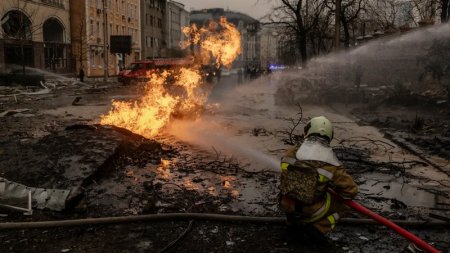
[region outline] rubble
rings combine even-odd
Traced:
[[[96,94],[86,94],[93,91],[77,90],[70,91],[63,101],[48,99],[21,101],[21,108],[30,108],[36,117],[26,119],[22,118],[5,117],[4,131],[0,134],[0,175],[8,180],[32,187],[70,189],[79,185],[83,193],[61,213],[48,210],[34,210],[32,218],[10,213],[0,217],[0,222],[73,219],[78,218],[186,212],[282,217],[277,205],[278,175],[276,171],[256,170],[239,158],[210,147],[204,148],[182,142],[167,133],[162,134],[152,141],[119,128],[84,123],[92,118],[66,116],[85,106],[107,104],[111,97],[127,99],[137,96],[125,93],[125,89],[95,90]],[[264,224],[233,224],[211,221],[165,221],[148,223],[144,222],[116,225],[89,226],[81,228],[74,228],[16,231],[8,231],[0,236],[0,246],[15,251],[28,251],[39,245],[44,252],[58,252],[67,249],[71,252],[96,251],[161,251],[191,252],[198,250],[199,245],[212,251],[245,251],[294,252],[302,251],[317,252],[357,252],[361,249],[366,252],[397,251],[407,246],[408,242],[389,232],[369,226],[362,227],[339,226],[333,234],[333,245],[315,245],[308,242],[287,239],[284,225],[268,226]],[[335,121],[340,132],[334,148],[339,158],[362,187],[357,201],[391,219],[412,220],[429,220],[430,212],[448,218],[447,211],[432,208],[446,209],[447,183],[409,173],[419,168],[434,169],[417,156],[408,156],[402,160],[386,159],[400,152],[397,145],[387,139],[377,139],[367,135],[341,136],[343,128],[360,129],[353,121],[337,117]],[[282,153],[286,142],[294,143],[301,140],[301,129],[305,120],[296,121],[296,108],[283,107],[275,112],[251,104],[239,107],[238,116],[228,114],[223,124],[236,132],[240,139],[264,146],[274,157]],[[413,205],[398,196],[406,196],[412,186],[415,190],[437,202],[426,207]],[[444,237],[449,233],[439,228],[412,230],[435,240],[439,249],[450,245]],[[48,114],[48,105],[56,101],[61,109],[53,114]],[[310,105],[303,105],[305,118],[312,114]],[[73,106],[72,102],[80,95],[84,106]],[[48,125],[38,136],[28,129],[39,128]],[[285,128],[290,123],[297,123],[299,129]],[[13,110],[14,106],[8,104],[3,110]],[[263,242],[254,240],[255,236],[265,238]],[[55,96],[61,96],[62,90],[55,90]],[[252,124],[237,124],[248,119]],[[108,106],[97,106],[99,112]],[[391,119],[394,123],[410,124]],[[245,100],[254,104],[260,100]],[[381,118],[379,127],[385,121]]]
[[[2,150],[4,158],[0,162],[0,172],[6,179],[5,197],[12,196],[20,197],[25,193],[25,189],[32,191],[34,206],[41,209],[62,210],[67,208],[66,203],[74,206],[84,192],[85,188],[100,178],[113,173],[116,167],[124,157],[135,152],[150,152],[154,153],[133,162],[142,166],[154,159],[158,160],[163,151],[160,144],[143,138],[125,130],[112,127],[106,127],[98,125],[73,125],[68,127],[63,131],[54,133],[46,136],[34,143],[23,144],[19,142],[11,143]],[[14,183],[7,180],[19,182]]]

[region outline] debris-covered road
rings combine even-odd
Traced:
[[[390,123],[389,131],[363,117],[362,110],[352,112],[343,106],[301,105],[302,115],[297,106],[275,105],[274,95],[278,85],[263,78],[238,87],[231,77],[222,80],[212,97],[219,106],[214,106],[197,121],[182,122],[176,121],[152,141],[123,129],[98,125],[99,116],[108,111],[111,99],[131,99],[136,96],[137,87],[109,85],[95,88],[70,86],[52,90],[47,94],[10,96],[11,90],[3,89],[0,98],[1,127],[0,132],[0,176],[26,186],[53,189],[76,189],[65,211],[35,210],[30,217],[17,212],[1,211],[0,222],[55,220],[82,218],[181,212],[211,213],[269,217],[282,216],[277,206],[278,182],[277,161],[290,142],[296,139],[308,117],[324,114],[335,123],[336,133],[332,145],[360,187],[357,201],[390,219],[403,220],[431,220],[430,213],[449,218],[450,166],[446,156],[417,144],[421,155],[401,147],[398,140],[391,141],[379,128],[393,136],[404,129]],[[195,221],[169,221],[45,229],[3,230],[0,234],[0,252],[241,252],[400,252],[409,244],[403,238],[382,227],[371,225],[341,225],[328,236],[329,245],[317,245],[299,235],[288,235],[284,225]],[[449,227],[423,227],[410,229],[442,251],[450,247]],[[401,122],[402,114],[390,116]],[[292,128],[297,119],[300,123],[298,128]],[[348,217],[359,218],[358,214],[352,213]],[[365,124],[357,125],[361,118]]]

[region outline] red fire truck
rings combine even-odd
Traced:
[[[193,58],[158,58],[154,59],[133,62],[125,69],[119,72],[118,79],[119,82],[125,85],[148,81],[147,72],[152,71],[158,71],[174,69],[191,66],[194,62]]]

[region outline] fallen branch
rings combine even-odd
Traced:
[[[418,152],[412,148],[408,145],[405,144],[406,140],[402,139],[400,141],[398,137],[394,137],[392,134],[386,133],[385,132],[385,136],[403,148],[407,150],[413,154],[420,158],[428,164],[435,168],[436,169],[442,172],[448,176],[450,176],[450,172],[446,170],[440,166],[436,164],[422,154]]]
[[[171,248],[178,242],[183,238],[185,237],[187,233],[191,230],[193,222],[193,220],[190,220],[188,226],[178,238],[171,242],[165,247],[159,251],[157,252],[161,253],[165,252]]]

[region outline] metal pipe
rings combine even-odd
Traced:
[[[360,213],[370,218],[391,229],[400,235],[412,242],[421,249],[427,252],[437,253],[441,252],[432,246],[413,234],[399,226],[393,222],[375,213],[363,206],[350,199],[345,199],[343,198],[335,192],[330,189],[328,191],[337,199],[346,205],[350,207]]]
[[[230,215],[214,214],[200,213],[167,213],[163,214],[153,214],[145,215],[127,216],[109,217],[62,220],[50,221],[26,222],[8,222],[0,223],[0,230],[5,229],[29,229],[48,228],[59,227],[80,226],[106,224],[128,223],[132,222],[153,221],[182,220],[206,220],[226,222],[238,222],[261,223],[280,225],[286,224],[286,220],[285,217],[257,217]],[[443,221],[412,221],[400,220],[395,222],[404,225],[421,227],[448,226],[450,223]],[[355,225],[377,225],[379,224],[371,219],[344,218],[340,220],[340,224]]]

